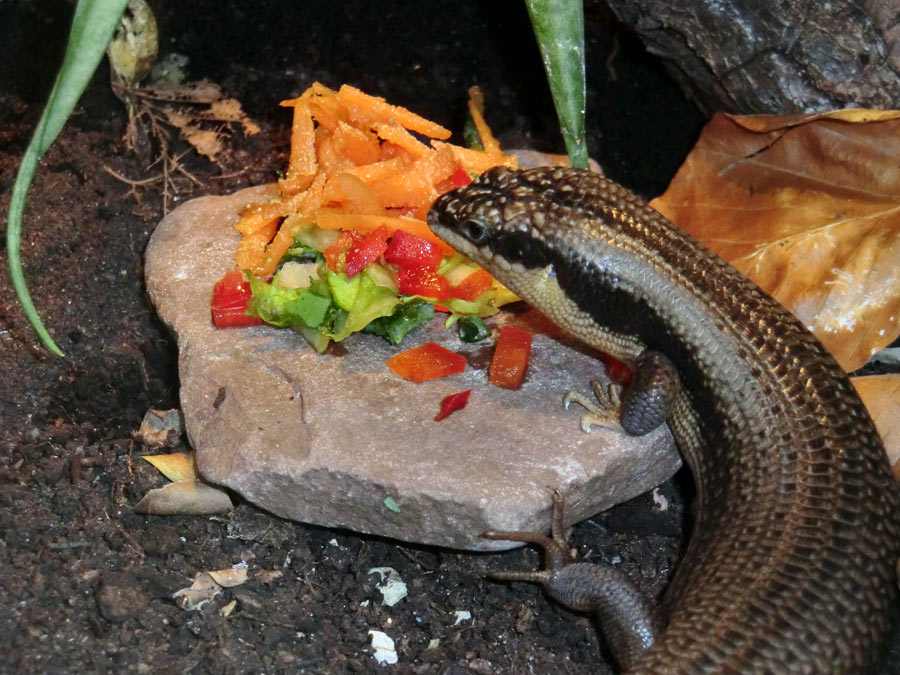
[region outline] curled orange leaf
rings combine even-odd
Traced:
[[[855,370],[900,333],[900,111],[847,110],[815,115],[735,117],[719,113],[708,123],[695,147],[663,196],[652,205],[706,244],[765,289],[810,327],[846,370]]]

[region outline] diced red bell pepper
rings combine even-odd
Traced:
[[[624,387],[630,386],[633,378],[633,373],[630,367],[618,359],[606,353],[601,353],[600,358],[604,365],[607,373],[612,381]]]
[[[449,181],[453,186],[455,188],[462,187],[471,183],[473,178],[461,167],[458,167],[455,172],[449,176]]]
[[[247,308],[248,302],[252,295],[251,289],[242,272],[232,270],[228,272],[214,285],[211,306],[212,319],[216,328],[237,327],[262,324],[262,319],[254,316],[249,316],[245,313]]]
[[[386,226],[381,226],[352,244],[346,253],[344,270],[348,278],[352,278],[385,253],[388,246],[387,240],[390,236],[390,232]]]
[[[388,368],[403,378],[417,383],[453,374],[461,373],[465,370],[466,362],[465,357],[433,342],[428,342],[418,347],[402,352],[391,357],[387,361]]]
[[[434,244],[420,237],[398,229],[393,235],[384,255],[385,261],[400,268],[423,267],[433,270],[437,269],[443,257],[441,250]]]
[[[492,286],[493,280],[489,273],[483,269],[479,269],[471,273],[466,277],[457,285],[452,287],[450,292],[452,297],[458,298],[468,301],[473,301]]]
[[[423,267],[401,268],[397,272],[396,279],[399,292],[408,295],[417,295],[442,301],[450,297],[451,288],[448,280],[433,270]]]
[[[323,253],[328,269],[337,272],[341,271],[345,265],[346,255],[352,246],[362,239],[362,236],[353,231],[342,231],[340,235],[332,244],[327,247]]]
[[[471,389],[464,391],[449,395],[441,401],[440,411],[434,418],[435,421],[441,421],[455,411],[465,407],[467,403],[472,390]]]
[[[531,350],[532,333],[512,325],[506,325],[501,328],[489,370],[489,382],[493,385],[509,389],[518,389],[523,381]]]

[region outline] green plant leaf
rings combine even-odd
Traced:
[[[7,228],[7,253],[9,269],[15,291],[26,317],[46,348],[58,356],[64,356],[45,328],[30,297],[25,280],[20,255],[21,227],[25,201],[40,158],[57,137],[89,82],[99,63],[129,0],[79,0],[76,7],[64,59],[41,119],[20,164],[10,203]]]
[[[572,166],[588,168],[588,158],[585,129],[585,77],[583,0],[525,0],[540,49],[564,139]]]

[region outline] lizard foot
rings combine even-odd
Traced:
[[[482,536],[486,538],[526,542],[543,547],[545,556],[544,569],[532,572],[495,572],[488,576],[500,580],[539,583],[551,598],[574,610],[594,614],[618,663],[627,670],[634,661],[653,644],[655,632],[652,613],[646,600],[618,568],[607,565],[574,561],[574,552],[570,550],[563,530],[564,496],[557,490],[554,494],[550,537],[543,532],[499,531],[486,531]]]
[[[516,541],[535,544],[542,548],[545,556],[544,569],[532,572],[493,572],[488,575],[494,579],[508,581],[520,581],[537,583],[547,587],[552,581],[555,574],[564,567],[574,562],[574,552],[569,546],[564,530],[565,496],[557,489],[553,496],[553,504],[551,520],[551,533],[549,537],[545,532],[529,531],[502,531],[488,530],[481,535],[486,539]]]
[[[591,385],[596,401],[576,391],[568,391],[563,398],[563,407],[568,410],[570,403],[576,403],[587,410],[580,418],[580,425],[583,433],[590,433],[592,427],[597,426],[621,431],[622,427],[619,423],[622,387],[616,383],[591,380]]]

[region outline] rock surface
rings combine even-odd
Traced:
[[[672,475],[681,464],[667,427],[638,440],[602,428],[586,435],[578,427],[578,411],[561,409],[562,394],[572,388],[588,392],[590,378],[601,376],[602,367],[588,350],[556,339],[531,313],[502,313],[503,320],[529,324],[536,333],[528,375],[520,391],[509,391],[490,386],[485,381],[493,343],[464,344],[438,320],[408,336],[399,348],[371,335],[355,335],[319,356],[293,331],[264,326],[216,331],[211,322],[209,306],[212,286],[232,264],[239,235],[231,228],[242,205],[265,197],[273,188],[262,186],[224,197],[204,197],[182,205],[161,221],[147,248],[145,270],[148,292],[160,316],[178,336],[182,410],[201,473],[206,479],[233,489],[248,500],[282,517],[414,542],[477,550],[505,549],[515,544],[479,539],[483,530],[547,529],[552,489],[569,490],[568,520],[572,523],[645,491]],[[467,356],[469,364],[464,373],[416,385],[399,378],[384,366],[389,355],[432,339]],[[442,397],[469,388],[473,390],[468,406],[440,422],[433,421]]]
[[[609,0],[608,4],[617,17],[639,35],[650,52],[663,58],[670,72],[707,112],[719,110],[744,114],[813,112],[847,107],[896,108],[900,103],[900,28],[897,21],[900,0],[832,0],[828,2],[736,0],[686,0],[675,3],[668,0]]]

